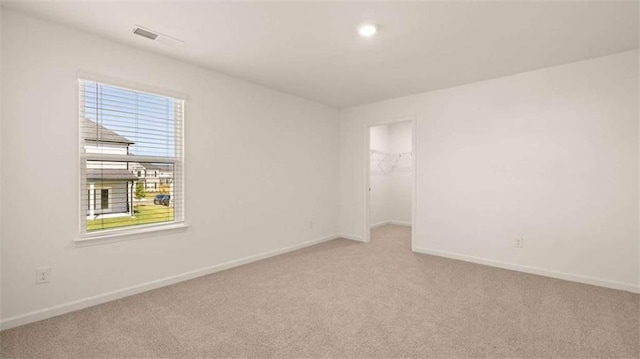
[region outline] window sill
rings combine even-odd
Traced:
[[[106,241],[111,242],[110,240],[120,240],[129,239],[128,237],[149,233],[162,232],[172,230],[186,229],[189,226],[184,222],[172,222],[174,223],[157,225],[158,224],[140,226],[133,228],[127,228],[101,231],[97,233],[90,233],[79,235],[81,236],[73,241],[78,244],[103,243]]]

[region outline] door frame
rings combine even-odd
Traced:
[[[370,190],[370,129],[377,126],[394,124],[404,122],[410,122],[412,129],[412,173],[411,180],[412,184],[411,235],[411,250],[415,252],[417,247],[416,240],[416,203],[417,193],[416,189],[417,163],[417,151],[416,134],[417,124],[414,116],[397,118],[371,123],[364,124],[364,148],[362,153],[364,166],[363,165],[364,181],[363,193],[364,197],[364,216],[363,220],[364,230],[364,234],[363,238],[364,242],[370,242]]]

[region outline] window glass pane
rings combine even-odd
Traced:
[[[93,231],[167,222],[173,221],[175,216],[175,200],[181,194],[177,187],[174,178],[174,163],[148,163],[121,161],[87,161],[85,179],[87,196],[82,208],[86,208],[86,229],[88,233]],[[137,177],[142,168],[155,169],[146,173],[157,176]]]
[[[182,112],[181,102],[171,98],[129,90],[88,81],[84,81],[81,86],[82,108],[82,125],[86,153],[127,154],[142,156],[167,157],[177,157],[176,144],[176,138],[181,135],[179,128],[176,124],[176,119],[181,118]],[[123,148],[128,152],[122,153]]]

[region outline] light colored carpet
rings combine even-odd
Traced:
[[[525,274],[410,252],[410,228],[386,225],[374,230],[369,244],[337,240],[219,273],[112,302],[0,333],[1,357],[111,358],[152,357],[174,358],[239,357],[269,358],[334,357],[495,358],[502,357],[615,358],[640,358],[640,295]]]

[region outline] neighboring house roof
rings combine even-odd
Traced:
[[[87,180],[112,180],[129,181],[133,181],[138,180],[138,177],[133,174],[125,169],[87,169]]]
[[[155,165],[156,164],[145,163],[143,164],[141,164],[145,169],[150,170],[160,170],[159,166]]]
[[[155,164],[147,163],[143,163],[145,164],[140,164],[146,169],[156,170],[160,171],[171,172],[173,171],[173,165],[171,164],[167,164],[161,163],[163,164],[159,164],[153,163]]]
[[[81,123],[83,136],[85,141],[92,141],[100,143],[117,143],[130,145],[135,143],[111,130],[101,125],[90,119],[83,118]],[[138,178],[126,169],[110,169],[88,168],[86,174],[89,181],[109,180],[122,181],[136,181]]]
[[[92,120],[83,117],[82,128],[85,141],[86,140],[98,142],[107,142],[129,144],[134,144],[134,142],[99,124]]]

